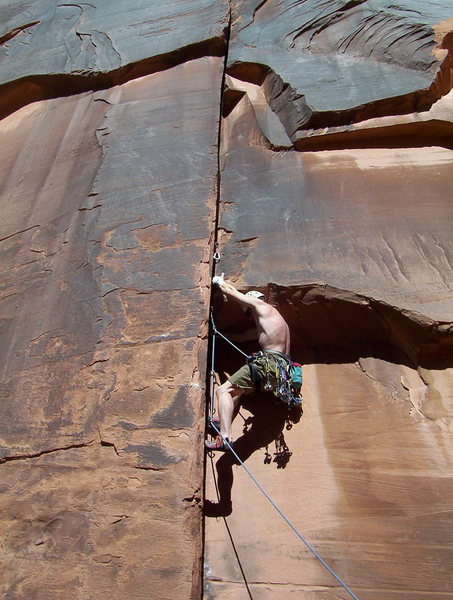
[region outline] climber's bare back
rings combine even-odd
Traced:
[[[261,350],[273,350],[289,354],[290,350],[290,335],[289,328],[284,319],[276,309],[263,301],[257,300],[252,309],[252,316],[254,317],[258,333],[258,339]]]

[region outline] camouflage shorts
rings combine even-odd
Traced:
[[[275,373],[276,367],[275,362],[275,358],[268,354],[266,358],[262,356],[255,358],[252,361],[259,378],[258,390],[255,385],[249,364],[243,366],[228,379],[230,383],[242,389],[245,394],[250,394],[256,391],[263,391],[263,387],[268,378],[273,390],[275,389],[276,381]],[[266,373],[267,371],[266,366],[268,362],[270,370],[268,377]]]

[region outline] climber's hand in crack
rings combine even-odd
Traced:
[[[215,276],[212,278],[212,282],[214,285],[218,285],[220,287],[223,285],[221,284],[225,284],[224,278],[224,274],[223,272],[221,276]]]

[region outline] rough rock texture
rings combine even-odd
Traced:
[[[236,450],[284,513],[361,600],[451,599],[451,539],[453,376],[453,265],[451,191],[453,183],[453,98],[451,88],[453,8],[440,1],[327,0],[119,0],[80,2],[12,0],[0,6],[0,269],[0,400],[0,595],[7,600],[111,599],[320,599],[348,598],[348,594],[292,532],[228,455],[207,460],[203,503],[203,442],[212,254],[217,240],[222,261],[216,268],[243,289],[262,288],[290,322],[293,356],[304,363],[304,407],[286,430],[286,411],[265,397],[249,398],[235,424]],[[246,326],[241,310],[214,295],[213,306],[219,328]],[[241,364],[241,356],[220,342],[215,356],[219,380]],[[220,516],[232,499],[232,513],[224,520]]]
[[[383,1],[355,0],[350,1],[338,0],[289,0],[285,2],[278,0],[239,0],[233,2],[233,27],[228,61],[231,73],[240,74],[242,78],[262,84],[270,106],[279,116],[291,137],[298,138],[299,130],[312,126],[329,126],[353,122],[371,116],[409,112],[430,106],[433,99],[449,89],[450,81],[447,65],[441,66],[446,53],[435,54],[436,41],[433,26],[451,16],[442,2],[401,1],[394,5]]]
[[[453,184],[451,66],[452,11],[440,3],[330,2],[263,1],[233,3],[223,120],[219,237],[222,259],[217,271],[223,271],[242,289],[261,288],[286,316],[292,331],[292,355],[304,363],[303,415],[294,415],[291,429],[285,429],[286,412],[263,394],[247,401],[234,427],[235,447],[241,459],[290,521],[361,600],[451,598],[451,538],[453,375],[453,264],[451,191]],[[207,513],[206,532],[205,597],[226,599],[349,598],[348,594],[286,524],[234,459],[225,456],[207,461]],[[215,298],[218,327],[239,328],[246,326],[239,311]],[[219,342],[216,367],[220,377],[240,364],[241,356]]]
[[[306,404],[302,418],[288,432],[284,427],[284,414],[272,414],[272,401],[266,398],[251,404],[250,411],[241,411],[244,417],[252,421],[243,435],[241,419],[235,433],[243,457],[254,451],[246,465],[283,512],[360,599],[451,598],[451,442],[447,432],[434,422],[436,416],[445,418],[445,409],[434,414],[426,409],[452,394],[451,370],[425,372],[370,357],[354,364],[310,364],[305,367],[304,395]],[[227,520],[229,532],[222,520],[209,519],[206,534],[208,539],[206,568],[207,598],[249,598],[243,581],[245,576],[253,598],[346,598],[350,597],[289,528],[241,469],[234,466],[233,513]],[[218,460],[219,478],[227,478],[229,467],[225,458]],[[215,490],[209,486],[210,498],[215,499]],[[234,543],[238,558],[233,555],[231,538]],[[209,464],[209,479],[213,473]]]
[[[1,586],[3,598],[153,598],[200,597],[202,446],[206,349],[206,321],[209,302],[209,251],[217,190],[217,141],[222,60],[208,56],[101,92],[39,102],[23,108],[0,122],[3,142],[1,224],[2,297],[1,305],[2,345],[1,421],[2,561],[4,570]]]
[[[223,32],[227,21],[226,0],[184,0],[184,7],[177,1],[156,2],[148,0],[117,0],[106,2],[102,0],[73,3],[54,0],[18,0],[4,4],[0,9],[0,59],[2,63],[0,78],[1,99],[0,104],[0,115],[5,115],[29,102],[88,90],[105,88],[196,58],[213,54],[224,54]]]

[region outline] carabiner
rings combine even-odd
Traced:
[[[215,263],[216,264],[220,262],[221,258],[220,253],[218,250],[218,244],[216,241],[214,245],[215,249],[213,256],[213,259]]]

